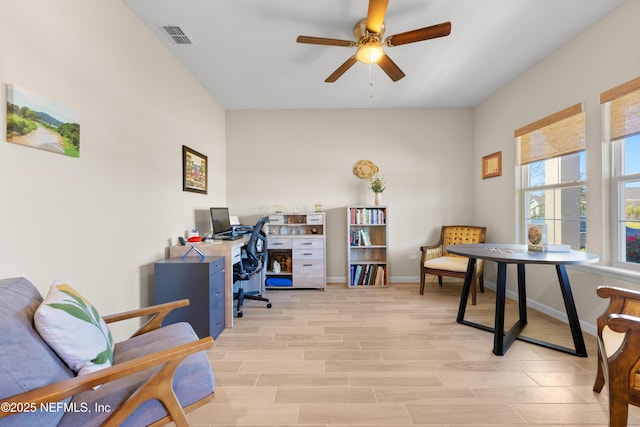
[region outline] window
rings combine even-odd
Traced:
[[[530,223],[547,224],[548,243],[566,244],[577,250],[585,250],[587,238],[586,227],[586,166],[585,143],[585,116],[580,103],[568,108],[515,131],[514,135],[519,148],[520,181],[519,192],[519,222],[521,233],[521,241],[525,241],[526,225]]]
[[[640,269],[640,77],[601,94],[601,102],[603,106],[606,139],[610,141],[612,162],[611,171],[612,258],[614,265],[636,269]]]

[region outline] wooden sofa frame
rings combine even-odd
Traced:
[[[132,414],[139,405],[148,400],[156,399],[162,403],[168,412],[167,416],[155,422],[150,426],[160,426],[172,421],[178,426],[189,426],[185,413],[195,410],[214,399],[213,393],[183,408],[177,398],[172,387],[174,373],[183,360],[190,355],[213,347],[214,342],[212,337],[206,337],[195,341],[114,365],[108,368],[31,390],[2,400],[0,404],[12,403],[24,406],[31,404],[37,405],[61,401],[76,394],[154,367],[161,368],[152,376],[118,408],[112,408],[112,413],[103,425],[108,426],[119,426]],[[146,316],[151,316],[149,320],[132,335],[132,337],[160,328],[166,315],[174,309],[189,306],[189,300],[185,299],[106,316],[102,316],[106,323],[111,323]],[[11,415],[11,412],[0,411],[0,418]]]

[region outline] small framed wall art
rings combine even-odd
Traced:
[[[482,157],[482,178],[484,179],[499,176],[502,174],[502,152],[501,151]]]
[[[208,161],[206,156],[184,145],[182,147],[183,171],[183,191],[196,192],[196,193],[207,194],[208,166]]]
[[[29,90],[13,84],[7,83],[7,120],[6,141],[12,143],[78,158],[80,154],[80,123],[79,114],[73,110],[57,102]]]

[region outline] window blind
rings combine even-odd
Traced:
[[[610,101],[611,105],[610,111],[611,113],[610,136],[611,141],[617,140],[640,133],[640,77],[602,93],[600,97],[601,105]]]
[[[523,165],[542,160],[578,152],[585,149],[585,115],[582,108],[582,103],[579,103],[518,129],[514,133],[515,138],[520,138],[520,164]]]

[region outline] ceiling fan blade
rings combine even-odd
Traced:
[[[384,20],[388,4],[388,0],[369,0],[368,12],[366,20],[366,28],[368,32],[373,33],[379,34],[381,30]]]
[[[349,58],[329,76],[324,82],[330,83],[334,82],[351,67],[357,62],[355,55]]]
[[[302,43],[322,45],[336,46],[347,47],[351,47],[356,45],[355,42],[351,41],[337,39],[316,37],[306,36],[298,36],[296,40],[298,43]]]
[[[403,71],[391,60],[389,56],[385,54],[380,59],[377,63],[380,67],[394,82],[401,79],[406,76]]]
[[[445,22],[440,24],[435,25],[398,34],[390,36],[385,40],[385,43],[390,46],[396,46],[435,38],[447,36],[451,33],[451,22]]]

